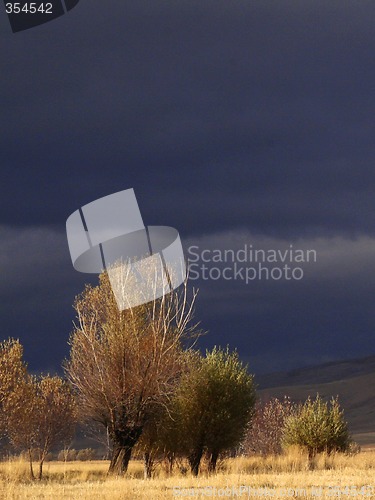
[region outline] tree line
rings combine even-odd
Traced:
[[[76,322],[69,340],[70,354],[63,364],[65,377],[42,375],[37,377],[28,374],[20,341],[12,339],[0,343],[0,431],[3,442],[8,442],[15,450],[26,451],[29,457],[31,477],[42,478],[44,460],[51,449],[70,442],[77,422],[84,425],[88,433],[99,441],[111,443],[109,473],[122,474],[126,472],[133,452],[144,457],[145,477],[151,477],[155,463],[165,459],[171,472],[176,462],[185,457],[193,475],[198,475],[202,458],[207,459],[209,472],[215,472],[220,457],[235,450],[249,453],[256,443],[263,443],[262,452],[278,453],[286,446],[293,444],[307,447],[311,456],[323,450],[346,450],[350,442],[347,426],[337,400],[329,404],[318,398],[301,406],[275,400],[263,405],[256,401],[256,388],[254,377],[240,360],[237,351],[216,347],[202,355],[196,347],[196,341],[202,333],[194,318],[195,292],[188,292],[187,284],[157,300],[122,311],[118,309],[107,274],[101,273],[98,286],[87,286],[75,300]],[[33,469],[33,457],[38,456],[39,467],[37,477]]]

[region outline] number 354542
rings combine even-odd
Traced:
[[[46,3],[38,4],[34,2],[28,3],[24,3],[16,2],[14,3],[6,3],[6,13],[9,14],[27,13],[32,14],[40,13],[47,14],[52,14],[52,3]]]

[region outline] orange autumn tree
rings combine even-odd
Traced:
[[[138,441],[145,426],[157,409],[167,404],[183,371],[183,359],[190,340],[198,335],[197,325],[191,324],[196,293],[188,301],[187,284],[153,301],[124,310],[118,309],[107,273],[102,273],[97,287],[87,286],[82,294],[77,297],[74,305],[77,315],[77,322],[70,340],[70,358],[65,365],[66,373],[78,397],[81,419],[99,433],[108,433],[112,446],[112,454],[109,472],[119,474],[126,472],[133,448]],[[129,294],[134,289],[129,285]]]
[[[47,375],[39,377],[31,376],[26,377],[23,383],[18,386],[17,390],[10,393],[5,404],[5,408],[8,414],[7,425],[8,438],[15,449],[27,451],[30,464],[30,475],[34,480],[33,459],[36,456],[39,464],[38,479],[42,479],[43,465],[47,455],[56,445],[64,445],[70,442],[73,436],[76,420],[76,406],[74,396],[67,382],[60,377]]]

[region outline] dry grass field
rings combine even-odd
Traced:
[[[87,462],[50,462],[45,464],[45,478],[41,481],[29,481],[27,463],[18,460],[0,463],[0,499],[92,499],[109,500],[124,499],[128,500],[147,499],[157,500],[176,498],[305,498],[309,499],[322,498],[375,498],[375,451],[366,451],[354,456],[337,455],[329,457],[324,455],[317,457],[309,468],[307,456],[297,450],[285,456],[261,458],[257,457],[229,459],[221,463],[217,474],[209,476],[204,472],[197,478],[181,473],[177,468],[173,476],[168,477],[162,467],[156,468],[154,479],[144,481],[142,462],[131,461],[127,476],[123,478],[106,477],[108,463],[103,461]]]

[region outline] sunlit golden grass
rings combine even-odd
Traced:
[[[307,455],[295,449],[286,455],[275,457],[242,457],[226,460],[220,463],[216,474],[209,476],[204,467],[199,477],[194,479],[189,473],[184,474],[177,468],[172,476],[167,475],[164,468],[160,466],[156,468],[154,478],[150,480],[143,479],[143,467],[141,462],[131,461],[126,478],[107,477],[108,463],[104,461],[82,462],[50,462],[45,464],[45,478],[41,481],[31,481],[28,476],[29,468],[26,462],[17,460],[0,463],[0,498],[9,499],[98,499],[102,500],[123,499],[130,500],[145,499],[160,500],[166,498],[271,498],[375,498],[375,451],[363,452],[354,456],[339,454],[329,456],[322,454],[309,463]],[[372,486],[374,493],[368,488],[360,490],[367,485]],[[341,489],[334,490],[334,485]]]

